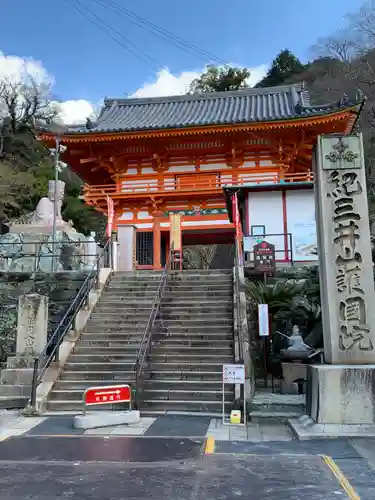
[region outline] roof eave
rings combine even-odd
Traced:
[[[189,126],[177,128],[173,127],[169,128],[155,129],[142,129],[131,131],[126,130],[98,131],[93,130],[82,132],[69,133],[62,136],[62,140],[69,142],[80,142],[86,140],[92,141],[95,137],[98,140],[114,140],[126,137],[132,138],[133,137],[159,135],[178,135],[206,133],[209,131],[219,132],[229,129],[245,130],[268,127],[283,127],[294,126],[299,123],[312,124],[318,120],[322,120],[330,118],[335,118],[339,119],[344,114],[355,112],[356,116],[355,123],[363,107],[363,102],[328,113],[324,113],[311,116],[296,116],[292,118],[280,120],[251,122],[243,123],[214,124],[197,126]],[[45,129],[39,129],[38,135],[46,140],[52,138],[53,134],[49,131]]]

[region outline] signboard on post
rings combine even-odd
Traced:
[[[245,384],[245,372],[244,365],[229,364],[225,364],[223,367],[223,380],[224,384]]]
[[[242,364],[224,364],[222,374],[222,421],[223,425],[229,425],[225,420],[225,384],[234,384],[245,385],[245,366]],[[246,392],[245,387],[243,392],[244,400],[244,405],[243,424],[237,424],[247,426],[246,407]]]
[[[126,403],[131,403],[131,389],[129,385],[115,385],[111,386],[93,387],[89,388],[84,392],[83,400],[84,412],[85,415],[86,406],[109,404]]]
[[[265,241],[264,241],[253,246],[254,258],[254,269],[261,272],[266,273],[274,273],[276,264],[275,257],[275,246]]]
[[[268,304],[258,304],[258,316],[259,336],[262,337],[268,337],[269,335],[269,315]]]

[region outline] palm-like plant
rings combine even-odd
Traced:
[[[303,293],[304,285],[303,283],[299,283],[294,280],[287,280],[282,282],[278,282],[274,284],[265,284],[261,282],[248,282],[246,291],[248,300],[252,306],[260,304],[268,304],[269,313],[272,317],[281,310],[286,309],[291,309],[295,298]]]

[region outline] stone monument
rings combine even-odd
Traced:
[[[42,197],[38,203],[35,211],[14,222],[9,225],[9,229],[10,233],[23,233],[27,232],[40,233],[51,233],[53,225],[54,211],[55,181],[51,180],[48,184],[48,197]],[[63,221],[61,213],[62,204],[64,199],[65,186],[65,182],[61,181],[57,181],[57,185],[56,192],[57,196],[56,213],[56,231],[75,232],[75,231],[71,224]]]
[[[362,134],[346,136],[331,135],[319,137],[315,152],[315,183],[319,263],[325,360],[327,364],[310,366],[307,387],[307,409],[310,419],[305,421],[311,435],[323,424],[325,433],[330,432],[335,435],[354,435],[363,431],[375,434],[375,299],[367,198]]]

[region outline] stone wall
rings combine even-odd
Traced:
[[[35,293],[48,296],[49,300],[48,317],[48,338],[50,338],[55,329],[67,311],[72,301],[76,296],[78,291],[86,279],[88,272],[67,272],[69,271],[51,274],[26,272],[22,273],[0,272],[0,365],[6,361],[7,356],[15,353],[15,343],[17,324],[17,319],[18,299],[20,295]]]

